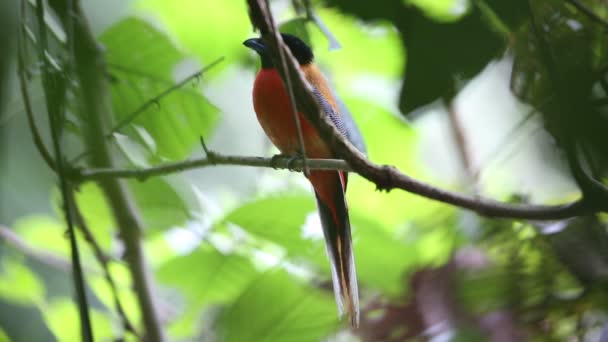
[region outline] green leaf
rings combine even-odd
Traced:
[[[402,0],[405,5],[413,5],[423,10],[426,15],[436,20],[443,21],[452,21],[465,12],[470,6],[469,1],[455,0],[434,0],[430,1],[426,0]]]
[[[131,276],[128,267],[124,264],[112,262],[108,264],[108,268],[115,283],[121,304],[127,316],[131,322],[139,322],[141,314],[135,293],[132,288]],[[99,300],[110,311],[115,314],[114,318],[118,320],[118,316],[116,312],[115,297],[111,289],[105,276],[100,273],[87,276],[87,285],[95,292],[95,298]]]
[[[311,236],[304,227],[308,215],[316,212],[312,193],[299,195],[289,194],[261,199],[244,205],[227,215],[224,221],[236,224],[255,236],[272,242],[284,248],[287,256],[296,259],[303,259],[314,265],[329,278],[329,261],[326,255],[321,227],[317,225],[318,231],[318,236]],[[364,215],[364,211],[350,210],[351,222],[353,233],[353,241],[359,282],[365,286],[381,290],[386,294],[395,296],[401,294],[404,288],[402,278],[405,271],[417,261],[414,254],[415,248],[401,241],[384,227],[380,220]]]
[[[297,36],[307,44],[312,45],[309,33],[307,28],[308,20],[305,18],[295,18],[281,24],[279,28],[280,32],[284,33],[288,33]]]
[[[55,218],[49,216],[37,215],[22,217],[16,221],[14,225],[14,230],[22,239],[26,241],[31,248],[35,250],[43,250],[56,253],[65,256],[69,256],[69,244],[65,232],[67,227]]]
[[[416,254],[415,246],[407,243],[390,233],[376,221],[369,219],[352,210],[350,214],[353,233],[353,240],[358,280],[362,286],[381,290],[384,295],[396,297],[403,294],[405,289],[404,276],[407,270],[416,265],[418,260]]]
[[[80,191],[76,192],[76,202],[88,227],[103,250],[110,250],[112,243],[113,236],[115,232],[115,225],[112,212],[108,205],[104,194],[96,183],[87,183],[80,186]]]
[[[144,104],[176,84],[176,72],[184,69],[185,56],[165,34],[144,20],[136,18],[128,18],[113,26],[101,35],[100,39],[107,51],[106,56],[113,82],[112,89],[113,107],[118,123],[127,118]],[[150,148],[155,146],[157,155],[162,158],[174,159],[182,159],[190,154],[193,148],[198,142],[201,135],[208,136],[218,121],[218,110],[202,96],[198,89],[185,85],[173,91],[141,112],[132,122],[140,127],[123,130],[130,136]],[[151,146],[149,137],[153,138],[154,146]]]
[[[225,217],[224,221],[236,224],[255,236],[277,244],[285,249],[289,256],[296,257],[304,257],[310,260],[315,260],[318,265],[326,265],[322,242],[303,238],[303,228],[307,215],[316,210],[313,194],[283,194],[256,200],[245,204],[231,212]]]
[[[253,35],[245,1],[215,1],[181,0],[166,1],[162,0],[148,0],[139,2],[140,7],[159,17],[161,21],[177,38],[182,46],[197,57],[204,64],[223,56],[230,61],[238,60],[250,52],[240,43]],[[218,73],[218,71],[228,67],[228,63],[223,63],[211,72],[211,76]]]
[[[134,194],[138,206],[142,215],[146,229],[153,231],[161,230],[169,228],[173,226],[182,224],[191,217],[189,209],[184,200],[172,185],[165,178],[155,177],[142,182],[131,180],[128,183]]]
[[[252,283],[249,287],[221,316],[220,323],[223,341],[282,341],[286,342],[297,341],[319,341],[337,328],[337,314],[333,296],[321,291],[299,283],[283,271],[274,270],[264,273],[259,279]]]
[[[49,328],[54,334],[58,341],[63,342],[78,341],[81,339],[79,325],[79,320],[77,308],[74,302],[67,298],[56,298],[43,307],[43,312],[44,318]],[[90,308],[90,313],[95,340],[102,341],[113,340],[112,325],[108,317],[97,310]]]
[[[181,197],[171,185],[164,178],[154,177],[143,182],[132,180],[127,182],[133,192],[137,206],[142,217],[147,231],[157,231],[181,224],[190,218],[189,208]],[[77,195],[77,202],[90,228],[102,246],[107,249],[111,246],[112,237],[116,227],[111,211],[106,202],[104,194],[96,184],[89,183],[82,186]]]
[[[0,342],[10,342],[10,339],[3,329],[0,326]]]
[[[178,289],[183,296],[186,305],[184,314],[176,321],[170,327],[173,338],[181,338],[194,335],[194,330],[197,319],[205,308],[210,304],[226,303],[234,300],[256,276],[257,272],[250,261],[245,257],[233,254],[227,255],[220,253],[209,245],[203,245],[202,247],[187,255],[177,257],[163,264],[157,271],[157,279],[164,284]]]
[[[44,284],[35,273],[22,263],[15,260],[5,258],[2,263],[2,267],[0,275],[0,297],[6,300],[17,304],[26,305],[35,305],[43,303],[45,299],[45,288]]]
[[[309,31],[315,47],[315,55],[320,62],[329,67],[337,83],[349,84],[356,76],[373,73],[396,79],[403,67],[405,56],[398,34],[391,26],[385,23],[377,23],[373,26],[363,24],[352,17],[341,14],[337,11],[325,8],[318,8],[317,13],[331,30],[342,46],[340,50],[326,51],[327,39],[315,25]],[[369,52],[373,51],[373,60],[369,56]]]

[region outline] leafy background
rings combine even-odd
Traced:
[[[371,183],[353,174],[347,195],[351,216],[363,314],[361,330],[352,331],[337,317],[320,227],[311,190],[302,175],[276,170],[218,166],[127,183],[145,222],[144,246],[155,280],[154,295],[170,338],[177,341],[399,341],[423,336],[430,326],[442,326],[438,334],[453,340],[597,339],[606,318],[606,299],[602,291],[607,269],[605,215],[550,223],[486,219],[462,210],[399,191],[380,193]],[[547,90],[548,73],[539,66],[538,43],[532,37],[526,2],[445,0],[360,2],[343,0],[312,1],[315,13],[342,47],[330,50],[330,37],[313,21],[304,20],[289,1],[276,0],[271,5],[284,30],[305,34],[314,48],[318,62],[360,126],[372,161],[394,165],[413,177],[447,188],[514,202],[558,203],[578,197],[579,189],[569,174],[565,153],[573,131],[596,156],[599,174],[605,176],[604,136],[589,128],[605,125],[606,112],[599,108],[583,119],[558,117],[533,110],[541,106],[549,114],[557,105]],[[116,123],[137,112],[135,120],[107,134],[122,167],[137,168],[202,156],[198,137],[204,136],[212,150],[226,154],[270,156],[274,152],[254,118],[250,92],[258,61],[241,43],[253,35],[245,1],[154,0],[84,2],[86,13],[105,53]],[[31,141],[15,79],[7,76],[9,93],[0,118],[4,161],[0,171],[0,341],[74,341],[79,339],[69,266],[69,247],[54,174],[44,165]],[[607,96],[589,75],[606,69],[606,30],[564,3],[532,0],[539,16],[546,19],[563,77],[583,91],[571,93],[574,102]],[[123,249],[109,208],[99,186],[88,182],[78,189],[76,201],[97,242],[110,259],[109,267],[127,316],[135,323],[140,318],[127,267],[121,259]],[[136,339],[124,331],[115,309],[113,294],[85,238],[79,235],[96,340]],[[82,121],[77,112],[70,117],[64,146],[73,158],[83,152]],[[449,108],[458,113],[467,141],[472,163],[464,168],[448,117]],[[34,72],[31,85],[37,119],[44,128],[42,89]],[[158,95],[223,56],[223,61],[166,96],[156,99]],[[584,2],[600,15],[608,15],[600,0]],[[582,35],[576,49],[568,47]]]

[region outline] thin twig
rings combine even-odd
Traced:
[[[181,88],[186,84],[194,79],[201,77],[204,73],[208,71],[216,65],[223,61],[225,57],[220,57],[202,69],[179,82],[172,85],[156,96],[148,100],[111,129],[105,136],[105,138],[111,138],[113,134],[136,119],[136,117],[142,113],[152,105],[157,105],[162,98]],[[154,78],[158,81],[165,81],[156,79],[154,76],[134,70],[126,68],[120,65],[114,64],[110,64],[111,67],[125,71],[137,74],[144,77]],[[86,156],[88,152],[84,151],[75,156],[71,161],[72,165],[76,163]]]
[[[111,131],[105,137],[110,137],[116,132],[124,127],[130,123],[135,119],[148,108],[159,103],[160,100],[174,91],[182,87],[186,84],[192,80],[200,77],[206,72],[224,60],[224,57],[221,57],[214,61],[197,72],[187,77],[181,81],[176,83],[159,94],[143,103],[142,105],[113,127]]]
[[[55,163],[52,157],[46,147],[36,124],[27,85],[25,61],[26,49],[23,39],[23,33],[20,33],[18,39],[18,72],[20,88],[26,114],[28,125],[33,138],[34,143],[42,158],[51,169],[56,171]],[[21,11],[23,16],[25,12],[25,1],[22,1]]]
[[[321,18],[317,15],[313,8],[312,4],[310,0],[303,0],[307,19],[315,23],[319,29],[327,39],[329,44],[328,49],[329,51],[341,49],[342,46],[338,40]]]
[[[104,276],[112,294],[115,307],[124,329],[137,337],[139,336],[135,327],[131,322],[128,317],[120,300],[118,289],[113,277],[110,272],[109,267],[110,259],[103,250],[97,241],[80,210],[77,204],[73,193],[71,193],[71,199],[74,210],[74,219],[77,226],[90,246],[96,259],[101,267]]]
[[[75,288],[81,327],[82,340],[88,342],[94,342],[91,322],[89,314],[88,303],[85,287],[85,283],[76,236],[72,219],[73,209],[69,196],[72,191],[66,177],[61,145],[61,121],[65,108],[65,81],[58,74],[51,75],[49,62],[45,58],[45,53],[48,47],[46,35],[46,24],[44,20],[45,8],[42,0],[36,0],[36,15],[38,22],[39,37],[40,43],[38,47],[40,60],[44,61],[42,77],[50,126],[56,166],[63,204],[63,208],[67,224],[71,254],[73,279]],[[68,41],[73,41],[73,37],[68,37]]]
[[[537,109],[533,108],[521,119],[513,126],[509,130],[504,136],[500,143],[496,144],[492,150],[492,152],[487,154],[487,157],[482,160],[479,164],[479,173],[491,162],[498,163],[501,159],[504,160],[509,158],[498,158],[501,156],[501,152],[506,149],[505,147],[511,143],[511,147],[516,144],[516,134],[521,131],[531,118],[537,113]]]
[[[458,152],[465,172],[466,178],[468,178],[468,186],[472,186],[475,194],[479,193],[479,185],[478,181],[479,172],[475,167],[472,158],[470,148],[464,127],[456,110],[454,100],[452,99],[447,102],[447,106],[448,116]]]
[[[578,0],[567,0],[568,2],[592,20],[599,24],[608,28],[608,20],[605,19],[596,14],[596,13],[589,8]]]

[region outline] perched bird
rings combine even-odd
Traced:
[[[331,263],[332,277],[336,300],[340,316],[347,312],[353,327],[359,326],[359,312],[358,291],[348,212],[345,196],[347,185],[347,173],[342,171],[327,171],[311,170],[308,177],[314,189],[326,244],[326,249]],[[283,155],[297,155],[300,151],[300,142],[290,100],[279,73],[275,68],[263,40],[256,38],[246,40],[243,44],[257,52],[261,58],[261,68],[255,80],[253,90],[253,104],[258,120],[266,134]],[[297,60],[304,75],[313,88],[313,92],[320,106],[339,131],[364,153],[364,146],[359,132],[348,112],[340,113],[339,109],[344,107],[336,99],[324,76],[313,61],[314,56],[310,47],[300,39],[290,34],[282,34],[283,40]],[[321,138],[316,130],[302,114],[298,112],[307,158],[334,158],[333,153]]]

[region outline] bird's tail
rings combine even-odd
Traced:
[[[359,305],[357,281],[351,237],[351,232],[348,211],[344,194],[345,183],[343,174],[332,171],[313,171],[310,179],[315,189],[317,203],[326,243],[326,250],[331,263],[332,278],[335,296],[340,316],[347,312],[353,327],[357,327],[359,323]]]

